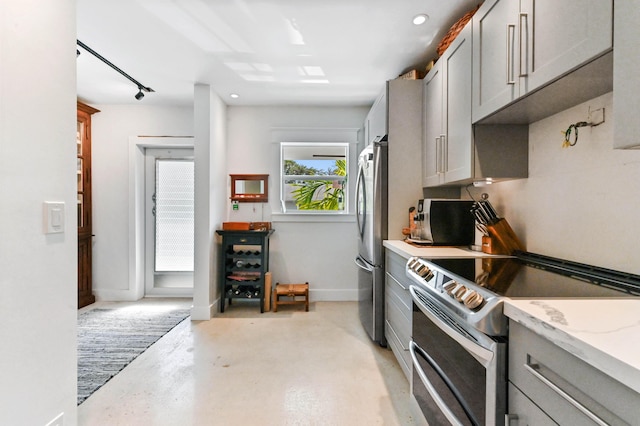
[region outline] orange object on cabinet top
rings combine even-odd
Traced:
[[[222,227],[223,230],[235,230],[239,231],[260,230],[271,230],[271,222],[223,222]]]

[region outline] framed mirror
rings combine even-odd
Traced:
[[[268,202],[268,174],[230,174],[231,182],[231,200],[241,202]]]

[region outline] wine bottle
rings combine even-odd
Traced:
[[[245,288],[245,292],[244,294],[246,298],[252,298],[253,296],[253,292],[249,286],[248,286],[246,287]]]

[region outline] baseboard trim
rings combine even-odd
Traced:
[[[139,297],[136,291],[130,290],[111,290],[93,289],[93,293],[96,298],[96,301],[114,302],[123,301],[127,302],[140,300],[143,297]]]
[[[347,301],[358,301],[358,293],[357,289],[348,289],[344,290],[334,289],[313,289],[310,284],[309,294],[310,302],[317,301],[334,301],[338,302]]]
[[[191,320],[196,321],[207,321],[212,318],[217,306],[218,302],[216,302],[207,306],[193,306],[191,309]]]

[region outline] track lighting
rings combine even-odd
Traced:
[[[84,49],[91,54],[109,66],[132,82],[137,86],[139,90],[135,97],[137,100],[141,100],[145,95],[143,92],[151,93],[149,92],[156,92],[151,88],[143,85],[108,60],[86,45],[79,40],[77,40],[77,45]],[[80,52],[77,48],[77,56],[81,55]]]

